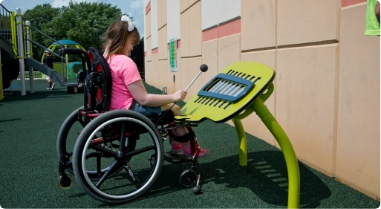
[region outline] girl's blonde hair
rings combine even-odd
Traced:
[[[102,46],[106,60],[115,54],[122,54],[124,48],[126,44],[127,38],[131,36],[132,38],[133,43],[131,44],[139,44],[140,40],[140,36],[138,31],[136,27],[130,32],[129,30],[128,32],[128,22],[123,21],[119,20],[116,20],[111,24],[107,30],[102,36],[102,42],[103,42]]]

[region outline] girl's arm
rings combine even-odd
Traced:
[[[128,85],[127,87],[133,97],[140,105],[150,107],[157,107],[170,103],[176,102],[182,100],[184,100],[187,94],[187,91],[181,89],[172,94],[148,94],[146,90],[142,81],[138,80]]]

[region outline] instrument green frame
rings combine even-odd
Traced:
[[[248,116],[254,112],[258,115],[277,141],[285,159],[288,175],[288,208],[298,208],[300,203],[300,178],[299,167],[295,152],[289,139],[285,132],[268,109],[264,103],[270,96],[273,92],[274,88],[273,81],[275,77],[275,72],[267,66],[259,63],[251,62],[236,62],[226,67],[220,74],[239,77],[237,80],[246,79],[254,83],[254,87],[250,89],[234,101],[224,100],[224,95],[216,96],[218,93],[213,93],[214,97],[208,97],[205,92],[199,95],[193,96],[182,108],[182,115],[174,117],[177,123],[197,124],[207,119],[217,123],[225,122],[232,119],[234,125],[238,136],[239,146],[239,164],[242,166],[247,166],[247,144],[246,135],[241,120]],[[235,88],[236,84],[226,81],[220,81],[219,78],[226,78],[226,76],[216,76],[202,88],[202,91],[207,91],[216,86],[218,82],[225,85],[225,93],[227,88]]]

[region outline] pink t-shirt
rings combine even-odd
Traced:
[[[114,55],[107,60],[111,72],[112,82],[111,99],[110,110],[121,109],[129,109],[133,101],[133,97],[127,88],[128,85],[136,81],[141,80],[141,77],[136,65],[132,59],[124,55]]]

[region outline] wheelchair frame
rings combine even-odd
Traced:
[[[136,112],[129,110],[119,110],[109,111],[109,107],[111,92],[111,74],[107,63],[97,48],[89,48],[87,53],[79,49],[64,49],[60,50],[60,55],[75,54],[80,56],[82,60],[84,77],[84,105],[73,111],[62,124],[57,137],[57,150],[59,158],[59,173],[58,186],[62,189],[69,189],[72,185],[75,178],[85,192],[95,199],[110,204],[118,204],[127,202],[137,198],[143,194],[152,186],[159,175],[164,160],[173,163],[191,162],[191,166],[180,175],[179,182],[184,188],[193,188],[193,193],[197,194],[201,191],[198,160],[199,146],[196,138],[190,141],[192,153],[192,157],[179,156],[169,153],[164,153],[163,142],[169,134],[169,130],[178,126],[185,126],[189,129],[193,128],[188,124],[175,124],[173,114],[170,110],[161,118],[148,118]],[[72,133],[74,128],[79,133]],[[74,142],[74,146],[67,145]]]

